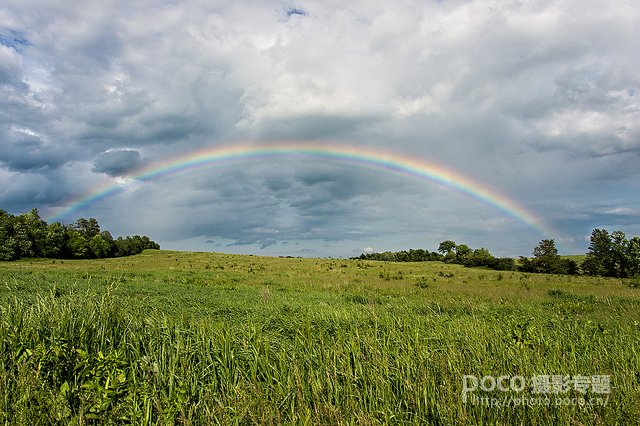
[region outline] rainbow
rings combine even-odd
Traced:
[[[166,176],[209,167],[219,166],[251,160],[265,160],[275,157],[296,157],[307,156],[382,171],[408,176],[439,184],[463,194],[494,208],[510,217],[535,229],[543,235],[550,235],[554,233],[538,217],[507,197],[479,182],[472,180],[458,172],[434,163],[413,157],[374,149],[337,144],[321,144],[297,142],[258,144],[235,144],[207,149],[192,153],[164,162],[151,165],[133,172],[129,178],[139,182],[147,182]],[[119,192],[123,186],[121,182],[111,182],[86,195],[71,201],[62,207],[62,211],[53,217],[53,221],[62,221],[77,211]]]

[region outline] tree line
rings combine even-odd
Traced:
[[[40,216],[36,208],[27,213],[16,216],[0,209],[0,260],[9,261],[24,258],[86,259],[96,258],[119,257],[137,254],[146,249],[160,249],[159,245],[145,236],[132,236],[113,238],[109,231],[101,230],[98,221],[94,218],[87,219],[81,218],[71,225],[64,225],[59,222],[47,224]]]
[[[574,260],[563,257],[559,255],[553,239],[544,239],[533,249],[532,258],[521,256],[517,259],[506,257],[495,257],[485,248],[473,249],[465,244],[457,244],[453,241],[447,240],[440,243],[437,252],[432,252],[422,249],[414,249],[406,251],[361,254],[357,259],[370,260],[409,262],[430,261],[440,261],[459,264],[469,267],[485,267],[498,270],[520,271],[525,272],[576,275],[581,274],[593,276],[605,276],[622,278],[635,277],[640,277],[640,237],[627,238],[624,232],[620,231],[609,232],[603,229],[594,229],[591,235],[589,247],[583,262],[579,264]]]
[[[448,240],[442,242],[439,247],[438,252],[421,249],[413,249],[396,252],[386,251],[388,252],[372,253],[363,254],[356,259],[370,260],[408,262],[435,261],[443,261],[447,263],[455,263],[464,265],[468,267],[483,266],[498,270],[515,270],[515,260],[511,258],[495,258],[486,248],[472,249],[464,244],[457,245],[455,242]]]

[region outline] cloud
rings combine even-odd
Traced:
[[[21,62],[19,54],[8,46],[2,44],[0,47],[0,84],[7,85],[12,85],[16,84],[20,81],[19,77],[21,73]]]
[[[100,173],[105,173],[111,176],[123,176],[139,167],[141,163],[141,157],[138,151],[131,149],[126,149],[124,150],[113,150],[107,151],[101,154],[94,160],[93,171]]]
[[[43,172],[57,168],[66,163],[72,156],[65,147],[60,147],[50,141],[43,135],[29,128],[24,128],[13,125],[7,129],[0,129],[0,138],[4,141],[0,148],[0,164],[12,171],[39,171]]]
[[[634,214],[632,210],[630,208],[626,207],[615,207],[607,209],[603,212],[607,214],[618,215],[627,215]]]
[[[277,244],[277,240],[270,238],[271,239],[262,240],[259,245],[260,249],[266,249],[266,248]]]
[[[347,4],[332,1],[289,5],[274,1],[245,0],[214,5],[196,1],[153,3],[100,2],[84,9],[46,0],[37,4],[10,1],[0,11],[0,204],[11,211],[31,206],[54,212],[99,186],[112,184],[143,164],[160,164],[203,150],[249,141],[257,145],[282,139],[386,149],[411,159],[437,162],[513,200],[578,242],[598,223],[622,225],[628,234],[640,233],[636,212],[640,207],[631,198],[640,177],[637,165],[640,150],[639,57],[636,53],[640,14],[629,2],[602,8],[598,2],[426,2],[407,0],[392,4],[358,1]],[[233,249],[276,254],[287,249],[277,242],[301,243],[318,255],[350,255],[354,247],[375,247],[381,250],[420,247],[434,249],[441,238],[483,245],[506,254],[529,254],[542,235],[496,210],[432,183],[393,173],[351,168],[324,158],[312,157],[296,161],[285,158],[245,161],[135,185],[77,214],[102,218],[106,228],[140,234],[140,226],[163,244],[206,249],[208,239]]]

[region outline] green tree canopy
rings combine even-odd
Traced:
[[[438,252],[439,252],[446,255],[452,253],[455,249],[456,247],[456,243],[450,240],[445,240],[440,243],[438,248]]]
[[[601,276],[609,276],[622,278],[640,276],[640,237],[634,237],[628,240],[624,232],[620,231],[614,231],[610,234],[606,229],[594,229],[591,235],[590,240],[589,250],[582,265],[583,272],[588,275]]]
[[[14,260],[27,257],[71,258],[98,258],[116,256],[125,256],[139,253],[146,249],[160,249],[159,245],[146,236],[120,237],[115,241],[110,233],[105,230],[101,231],[98,222],[95,218],[86,219],[81,217],[72,225],[66,226],[58,222],[49,225],[41,218],[36,208],[27,213],[16,216],[0,209],[0,260]]]
[[[634,277],[640,277],[640,237],[634,237],[629,240],[627,252],[628,267],[627,272],[629,276]]]
[[[594,229],[591,234],[588,252],[582,266],[583,271],[588,275],[601,276],[605,276],[609,275],[613,269],[612,250],[612,245],[611,238],[608,231],[604,229]]]

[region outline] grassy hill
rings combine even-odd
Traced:
[[[485,423],[568,424],[629,423],[640,415],[640,291],[636,280],[559,276],[473,269],[436,262],[394,263],[354,260],[300,259],[159,251],[147,251],[134,257],[88,261],[30,260],[0,264],[0,357],[0,422],[7,424],[86,424],[90,422],[149,424],[413,423],[418,424],[472,424]],[[523,391],[476,390],[463,399],[464,376],[523,376],[527,386]],[[610,393],[580,392],[568,381],[591,375],[611,378]],[[538,377],[567,376],[563,392],[533,392]]]

